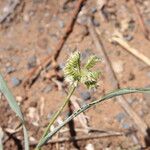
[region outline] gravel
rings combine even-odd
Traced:
[[[13,87],[19,86],[21,82],[21,80],[16,77],[12,77],[11,80]]]
[[[12,73],[16,71],[16,70],[17,69],[12,66],[8,66],[10,67],[6,67],[6,73],[8,74]]]
[[[29,56],[27,67],[28,65],[28,69],[34,68],[36,65],[37,60],[35,55],[34,55],[30,57]]]
[[[61,20],[60,19],[58,23],[60,28],[64,28],[65,27],[65,23]]]
[[[128,129],[131,128],[131,124],[130,124],[126,122],[122,124],[122,126],[124,129]]]
[[[115,117],[115,119],[119,122],[121,122],[125,119],[126,115],[125,114],[121,112],[122,113],[117,114]]]
[[[81,92],[80,95],[83,100],[89,100],[91,97],[91,95],[89,91],[84,91],[86,92]]]
[[[95,27],[99,27],[100,25],[99,21],[97,20],[95,19],[97,18],[93,18],[92,20],[93,24]]]
[[[97,8],[96,7],[92,7],[91,9],[91,13],[93,13],[93,14],[97,12]]]
[[[45,93],[50,93],[48,92],[52,91],[52,86],[50,85],[47,86],[41,91]]]

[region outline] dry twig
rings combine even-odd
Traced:
[[[114,137],[118,136],[122,136],[126,134],[122,132],[109,132],[107,133],[103,133],[92,135],[88,135],[90,134],[83,136],[78,137],[66,138],[62,138],[50,140],[46,143],[50,143],[53,144],[56,143],[68,142],[75,141],[80,141],[84,140],[95,139],[109,137],[116,136]],[[37,142],[31,143],[30,141],[30,145],[33,146],[37,144]]]
[[[25,87],[28,86],[30,87],[35,81],[38,77],[43,69],[45,69],[48,65],[52,63],[52,64],[54,68],[55,69],[57,65],[56,66],[56,62],[58,58],[63,46],[68,38],[73,29],[75,22],[77,18],[78,14],[81,9],[83,4],[86,0],[78,0],[78,1],[74,10],[71,16],[71,19],[66,26],[66,29],[63,35],[58,42],[58,44],[56,44],[56,46],[54,50],[53,54],[48,55],[46,58],[44,58],[40,65],[33,69],[29,74],[25,80],[23,84]]]
[[[99,51],[105,62],[108,74],[109,74],[109,79],[110,83],[114,89],[116,89],[120,88],[120,86],[115,73],[114,72],[113,67],[112,69],[111,63],[109,59],[105,49],[102,42],[97,35],[95,31],[94,27],[92,23],[91,18],[89,20],[89,31],[96,47],[98,51]],[[147,129],[147,125],[143,121],[130,106],[127,102],[124,96],[119,96],[115,98],[117,99],[117,101],[123,108],[133,120],[140,130],[144,136],[147,135],[146,130]]]
[[[133,48],[125,41],[120,33],[115,33],[117,34],[113,36],[111,40],[114,42],[116,42],[126,50],[136,57],[141,60],[146,64],[149,66],[150,66],[150,59],[141,53],[137,50]]]
[[[9,16],[14,12],[15,8],[19,5],[20,1],[21,0],[10,0],[8,6],[5,7],[5,13],[4,11],[3,15],[0,16],[0,23],[3,23],[7,18]]]

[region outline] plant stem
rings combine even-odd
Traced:
[[[39,143],[39,147],[41,147],[43,145],[55,134],[65,125],[70,121],[81,113],[85,111],[95,105],[101,102],[117,96],[133,93],[150,93],[150,88],[126,88],[122,89],[116,90],[107,94],[101,98],[92,102],[81,107],[80,109],[76,111],[70,116],[63,121],[63,123],[56,127],[53,131],[49,133],[42,139],[41,143]]]
[[[70,99],[70,98],[74,92],[76,88],[77,87],[73,85],[68,94],[63,104],[59,109],[54,115],[50,121],[47,127],[44,132],[44,133],[41,138],[39,142],[40,144],[40,142],[48,133],[51,126],[55,121],[58,117],[64,108],[68,103]],[[36,149],[36,150],[40,150],[40,148],[37,144]]]

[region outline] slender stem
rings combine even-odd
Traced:
[[[41,138],[39,142],[40,144],[40,142],[48,133],[51,126],[55,121],[58,117],[68,102],[69,102],[70,98],[74,92],[76,88],[77,87],[73,85],[68,94],[63,104],[59,109],[54,115],[50,121],[47,127],[44,132],[44,133]],[[36,150],[40,150],[40,146],[39,148],[37,144],[36,149]]]
[[[43,145],[56,133],[65,125],[70,121],[81,113],[85,111],[95,105],[101,102],[117,96],[133,93],[150,93],[150,88],[136,88],[138,89],[134,88],[136,89],[132,88],[123,88],[125,89],[116,90],[107,94],[101,98],[90,103],[83,106],[78,110],[76,111],[70,116],[63,121],[63,123],[58,126],[51,132],[46,135],[41,141],[42,142],[38,144],[40,148]]]

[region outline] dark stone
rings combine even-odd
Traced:
[[[52,91],[52,86],[50,85],[47,86],[41,91],[45,93],[50,93],[48,92]]]
[[[124,35],[124,39],[127,41],[131,41],[133,38],[133,36],[131,35]]]
[[[28,69],[30,69],[36,66],[36,56],[33,56],[29,57],[27,67],[28,65]]]
[[[92,19],[93,24],[95,27],[99,27],[100,25],[99,21],[95,20],[97,19],[95,18]]]
[[[130,73],[128,77],[128,80],[131,81],[135,79],[135,75],[132,73]]]
[[[14,67],[10,66],[8,67],[6,67],[6,73],[9,74],[15,72],[16,70]]]
[[[135,21],[134,20],[130,20],[129,23],[129,30],[132,31],[135,29]]]
[[[96,13],[97,12],[97,8],[96,7],[92,7],[91,10],[92,13]]]
[[[31,103],[30,101],[30,107],[37,107],[37,102],[36,101],[32,101]]]
[[[123,123],[122,126],[124,129],[128,129],[131,128],[131,124],[130,124],[126,122],[127,123]]]
[[[65,23],[61,20],[57,23],[59,23],[60,28],[64,28],[65,27]]]
[[[81,98],[84,100],[89,100],[91,97],[91,95],[89,91],[85,91],[85,92],[80,93]]]
[[[81,58],[84,59],[88,58],[91,54],[91,52],[92,50],[87,48],[87,49],[84,50],[81,54]]]
[[[122,113],[117,114],[115,117],[115,119],[119,122],[121,122],[125,119],[126,115],[125,114],[121,112]]]
[[[14,78],[11,78],[12,85],[15,87],[20,85],[21,81],[21,80],[16,77],[12,77]]]

